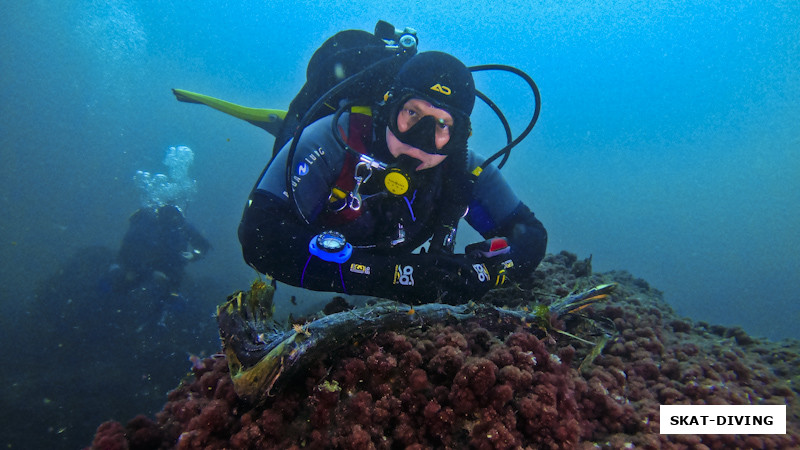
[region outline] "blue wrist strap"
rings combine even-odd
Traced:
[[[313,236],[309,243],[309,253],[327,262],[339,263],[340,264],[345,262],[351,257],[353,250],[351,243],[346,243],[343,248],[336,252],[331,252],[319,247],[317,244],[317,236]]]

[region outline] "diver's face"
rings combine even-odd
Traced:
[[[412,98],[403,105],[398,114],[397,121],[397,129],[402,133],[406,132],[425,116],[432,116],[436,121],[434,142],[437,149],[443,148],[450,139],[450,129],[453,124],[453,118],[446,110],[435,107],[428,102],[420,99]],[[442,162],[448,156],[437,154],[430,154],[410,145],[401,142],[387,127],[386,131],[387,145],[391,154],[396,158],[403,154],[422,161],[416,170],[422,170],[434,167]]]

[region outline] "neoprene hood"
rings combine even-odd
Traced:
[[[475,86],[471,71],[459,60],[448,53],[433,51],[419,53],[414,56],[403,65],[395,78],[394,87],[394,95],[402,96],[410,91],[414,93],[414,97],[419,97],[431,102],[435,106],[446,110],[452,114],[457,113],[469,118],[475,104]]]

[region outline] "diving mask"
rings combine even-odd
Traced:
[[[390,113],[388,124],[390,130],[399,141],[430,154],[447,155],[459,151],[465,151],[470,131],[469,119],[459,114],[451,114],[452,120],[452,125],[448,125],[446,120],[429,115],[424,115],[413,123],[405,132],[400,131],[398,124],[399,117],[408,102],[413,99],[418,99],[431,104],[434,108],[446,110],[421,94],[414,93],[404,95],[401,100],[396,102]],[[437,130],[446,126],[450,137],[440,149],[436,147]]]

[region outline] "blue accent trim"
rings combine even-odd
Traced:
[[[304,266],[303,271],[301,275],[300,286],[302,288],[304,283],[304,279],[308,265],[310,262],[313,256],[311,255],[310,254]]]
[[[342,292],[345,294],[347,294],[347,290],[345,286],[342,269],[342,263],[338,264],[339,268],[340,279],[342,287]]]
[[[403,198],[407,204],[409,210],[411,215],[412,221],[416,222],[416,218],[413,210],[412,205],[415,200],[417,191],[415,190],[413,194],[412,198],[409,202],[409,199],[405,196],[403,196]]]
[[[484,233],[489,232],[495,229],[496,224],[492,218],[490,212],[477,201],[472,201],[469,206],[468,221],[473,228],[479,233]]]

